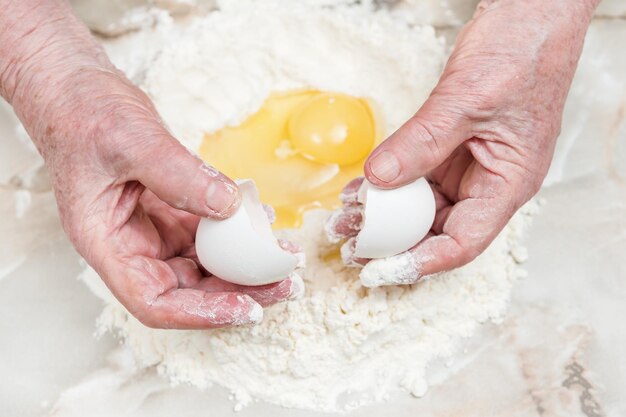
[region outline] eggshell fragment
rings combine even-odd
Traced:
[[[417,244],[429,231],[434,221],[436,208],[434,195],[430,186],[423,177],[413,182],[393,190],[386,190],[376,187],[365,179],[358,192],[358,201],[364,205],[363,220],[363,225],[356,239],[355,252],[355,257],[372,259],[389,257],[404,252]]]
[[[196,234],[196,251],[201,264],[211,273],[224,280],[238,284],[252,286],[268,284],[285,279],[296,267],[298,260],[295,255],[282,249],[272,232],[269,220],[259,199],[256,187],[252,180],[240,180],[238,185],[242,195],[242,203],[236,212],[229,218],[222,220],[215,220],[207,218],[201,219]]]

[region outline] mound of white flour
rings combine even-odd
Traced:
[[[267,308],[263,322],[258,326],[210,331],[164,331],[145,328],[114,299],[91,269],[82,274],[92,289],[107,302],[100,320],[101,329],[118,332],[135,353],[140,366],[154,366],[175,383],[189,383],[202,388],[217,384],[232,390],[239,407],[257,399],[286,406],[326,411],[339,411],[386,398],[390,390],[400,386],[421,397],[427,389],[426,368],[434,359],[449,357],[461,338],[470,336],[479,323],[503,317],[513,282],[522,275],[514,256],[524,251],[517,245],[533,208],[522,209],[485,253],[468,266],[410,286],[369,289],[360,286],[357,270],[345,268],[339,260],[322,261],[329,248],[323,235],[323,222],[328,213],[320,210],[307,213],[302,229],[281,232],[304,247],[308,265],[304,277],[307,288],[304,298]],[[375,11],[365,6],[315,6],[312,2],[231,0],[220,2],[220,10],[180,25],[165,20],[155,29],[107,44],[113,60],[150,95],[167,124],[186,146],[195,151],[203,134],[240,122],[256,111],[272,92],[308,88],[337,91],[368,98],[379,107],[389,132],[396,128],[420,106],[436,82],[445,57],[444,46],[431,27],[410,28],[384,11]]]

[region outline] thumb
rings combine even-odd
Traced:
[[[452,101],[433,93],[416,114],[376,148],[369,157],[365,164],[365,176],[372,184],[384,188],[395,188],[413,181],[424,176],[439,165],[462,143],[471,137],[471,128],[469,118],[465,116]]]
[[[181,209],[202,217],[208,217],[222,219],[230,216],[239,205],[240,197],[236,184],[222,173],[207,164],[187,150],[183,145],[166,132],[151,136],[149,142],[133,149],[133,162],[129,173],[131,178],[140,182],[162,200],[174,208]]]

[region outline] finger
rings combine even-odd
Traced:
[[[337,210],[332,213],[331,214],[325,223],[325,232],[330,243],[337,243],[346,238],[356,236],[359,232],[362,226],[363,220],[363,206],[359,205],[355,205],[351,206],[347,206],[342,209]]]
[[[248,295],[235,292],[208,292],[191,288],[178,288],[178,278],[172,269],[166,262],[143,256],[135,256],[124,261],[105,264],[103,278],[114,294],[128,310],[133,315],[146,326],[155,328],[202,329],[258,323],[262,320],[263,314],[262,307]]]
[[[358,203],[357,201],[358,191],[364,181],[364,177],[359,177],[350,181],[343,189],[340,194],[340,199],[345,206],[354,205]]]
[[[188,258],[193,258],[182,253],[189,252],[189,248],[195,248],[194,241],[197,228],[201,218],[188,212],[180,210],[173,210],[170,206],[149,190],[145,190],[141,196],[138,205],[143,209],[143,213],[154,225],[159,232],[160,236],[164,237],[163,243],[166,248],[163,252],[171,256],[175,252],[180,256]],[[134,212],[138,211],[133,207]]]
[[[145,323],[150,327],[184,329],[195,329],[214,328],[261,323],[263,316],[262,306],[249,296],[245,294],[233,292],[207,292],[188,288],[186,289],[175,289],[161,295],[151,304],[149,311],[149,317]]]
[[[304,268],[306,265],[306,256],[302,248],[296,243],[288,240],[282,239],[278,239],[279,246],[283,249],[295,255],[297,260],[296,268]]]
[[[368,180],[375,185],[384,188],[394,188],[408,183],[424,176],[439,165],[465,140],[471,138],[471,128],[469,119],[465,117],[461,111],[454,111],[458,105],[443,96],[433,93],[416,114],[374,150],[365,163],[365,175]]]
[[[453,269],[465,265],[485,250],[510,219],[514,211],[506,202],[492,199],[466,199],[456,204],[450,209],[442,229],[442,234],[426,238],[410,251],[389,258],[374,260],[368,263],[360,274],[360,279],[365,287],[374,287],[384,285],[410,284],[416,282],[423,276]]]
[[[441,192],[438,190],[436,186],[431,186],[435,199],[436,212],[438,212],[442,209],[452,204],[450,200]]]
[[[194,288],[208,292],[237,292],[245,294],[251,297],[262,306],[265,307],[282,301],[299,298],[304,294],[305,287],[302,279],[297,273],[292,273],[289,278],[279,282],[260,286],[244,286],[228,282],[215,277],[210,278],[206,278],[197,283]]]
[[[438,191],[437,187],[433,187],[433,192],[435,197],[436,209],[436,213],[434,221],[431,227],[431,231],[437,234],[443,233],[443,227],[448,217],[450,211],[453,206],[451,201],[442,193]]]
[[[191,259],[183,257],[177,257],[167,260],[166,262],[171,268],[178,279],[180,289],[181,288],[191,288],[204,278],[203,275],[195,261]]]
[[[263,208],[270,223],[271,224],[273,224],[276,220],[276,213],[273,207],[267,204],[263,204]]]
[[[449,205],[444,207],[437,211],[433,225],[431,227],[431,231],[433,231],[435,235],[439,235],[443,233],[443,229],[446,222],[453,206]]]
[[[292,272],[288,279],[267,286],[249,287],[241,289],[242,292],[250,296],[256,301],[263,306],[269,306],[285,300],[291,300],[300,298],[304,295],[305,289],[304,281],[299,274]]]
[[[417,281],[422,275],[421,265],[417,263],[411,252],[405,252],[398,255],[381,259],[374,259],[365,265],[359,275],[362,285],[369,288],[387,285],[394,285],[411,284]]]
[[[240,202],[240,196],[236,184],[227,177],[192,154],[183,146],[166,132],[160,132],[128,148],[130,162],[128,177],[139,181],[164,201],[174,208],[184,210],[202,217],[208,217],[220,219],[225,218],[232,214]]]
[[[340,253],[342,260],[343,264],[349,267],[362,267],[368,263],[369,259],[355,257],[355,252],[356,238],[353,237],[347,240],[340,248]]]
[[[279,245],[282,249],[294,254],[300,253],[302,252],[302,248],[296,243],[289,240],[283,239],[277,239]]]
[[[450,209],[442,229],[442,234],[425,241],[413,251],[413,257],[421,263],[422,274],[427,275],[456,268],[466,264],[474,259],[487,248],[505,226],[516,210],[503,200],[491,199],[467,199],[456,204]]]

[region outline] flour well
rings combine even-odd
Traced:
[[[154,366],[174,383],[189,383],[202,389],[217,384],[230,389],[239,408],[257,399],[285,406],[324,411],[341,411],[386,398],[393,389],[401,387],[420,397],[427,391],[427,365],[436,359],[450,357],[461,338],[470,336],[480,322],[500,320],[507,306],[512,284],[523,274],[511,253],[520,253],[519,241],[534,209],[531,204],[518,213],[487,251],[466,267],[412,285],[367,289],[358,280],[359,269],[345,267],[337,257],[326,256],[336,248],[326,241],[323,224],[329,213],[321,210],[307,212],[301,229],[281,231],[281,237],[300,243],[307,254],[307,267],[303,276],[307,288],[303,298],[267,308],[262,324],[251,327],[209,331],[164,331],[145,328],[116,301],[92,270],[86,270],[82,277],[107,304],[99,322],[101,330],[117,331],[134,352],[139,366]],[[434,86],[445,59],[444,45],[431,27],[410,27],[384,11],[356,5],[318,6],[308,2],[260,1],[221,1],[219,10],[179,25],[166,20],[153,30],[107,44],[113,60],[152,97],[166,124],[185,145],[196,151],[203,135],[228,125],[236,125],[255,112],[272,92],[313,88],[364,97],[379,107],[388,133],[394,130],[418,108]]]

